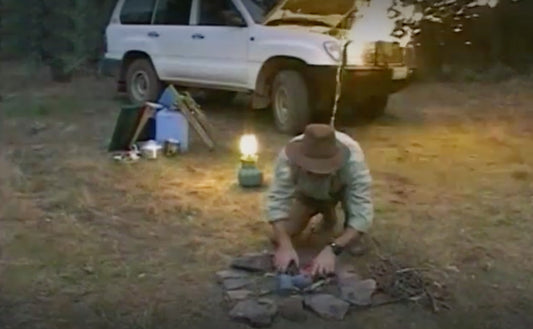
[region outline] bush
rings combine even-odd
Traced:
[[[0,13],[10,13],[2,16],[0,23],[1,54],[6,58],[28,59],[48,65],[55,81],[68,81],[74,72],[85,64],[93,62],[101,53],[105,28],[115,0],[61,0],[53,1],[31,0],[0,0]]]

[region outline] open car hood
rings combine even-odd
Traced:
[[[268,13],[264,22],[265,25],[271,25],[277,21],[281,22],[285,21],[289,22],[292,21],[296,22],[301,21],[311,21],[320,22],[327,26],[334,27],[338,26],[341,22],[357,10],[357,0],[282,0]]]

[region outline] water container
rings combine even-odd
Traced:
[[[165,107],[169,109],[176,109],[176,102],[175,95],[172,90],[168,87],[167,87],[160,97],[158,101],[158,104],[162,105]]]
[[[182,113],[174,110],[162,109],[156,113],[156,141],[162,144],[167,140],[172,139],[179,141],[180,145],[180,151],[184,152],[188,152],[189,136],[189,125],[187,120]]]

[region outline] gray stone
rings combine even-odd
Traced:
[[[349,308],[349,303],[346,302],[331,295],[325,294],[318,294],[316,295],[310,295],[305,297],[304,301],[305,305],[313,311],[320,316],[325,319],[332,320],[343,320]]]
[[[231,278],[224,280],[222,284],[226,290],[235,290],[240,289],[247,286],[251,284],[251,280],[247,278],[238,278],[234,279]]]
[[[336,275],[337,281],[341,286],[343,285],[347,285],[355,281],[360,281],[361,277],[357,274],[353,268],[349,266],[344,266],[346,267],[341,268],[336,271]]]
[[[376,281],[370,279],[368,280],[358,281],[354,281],[349,284],[341,285],[340,288],[341,294],[341,298],[351,304],[359,306],[367,306],[372,304],[372,296],[376,289]]]
[[[220,283],[228,279],[237,279],[244,278],[248,276],[249,276],[247,272],[241,271],[231,269],[229,270],[223,270],[216,273],[217,281]]]
[[[267,276],[260,278],[255,281],[255,289],[259,295],[268,295],[276,292],[277,288],[277,284],[276,279],[275,277]]]
[[[319,293],[332,295],[338,297],[340,296],[340,292],[339,287],[335,284],[331,283],[323,286],[316,291],[316,293]]]
[[[307,319],[307,315],[304,309],[303,304],[303,298],[299,296],[292,296],[294,297],[289,297],[283,300],[279,304],[279,311],[281,316],[286,319],[293,322],[303,322]]]
[[[242,289],[240,290],[234,290],[226,291],[225,296],[226,301],[230,303],[237,302],[248,299],[252,294],[252,292],[248,290]]]
[[[242,301],[236,304],[230,312],[230,317],[235,320],[240,321],[244,321],[248,323],[254,327],[267,327],[271,325],[275,316],[277,313],[277,307],[275,303],[270,300],[266,299],[260,299],[258,300],[248,300]]]
[[[243,256],[234,259],[231,265],[233,268],[253,272],[271,272],[274,268],[273,263],[272,254],[268,253],[255,253],[251,254],[247,254]]]

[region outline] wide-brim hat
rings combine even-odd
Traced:
[[[286,147],[286,154],[290,162],[302,168],[307,171],[318,174],[330,174],[337,171],[342,168],[349,156],[349,151],[347,147],[336,139],[335,132],[331,126],[324,124],[311,124],[306,127],[302,138],[291,142]]]

